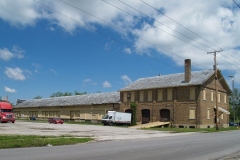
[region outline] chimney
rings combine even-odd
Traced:
[[[185,83],[187,83],[191,81],[191,59],[185,59]]]

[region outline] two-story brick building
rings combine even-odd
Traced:
[[[227,127],[229,120],[229,95],[231,91],[228,85],[224,79],[219,69],[217,75],[218,79],[217,82],[218,89],[218,93],[215,92],[215,70],[204,70],[191,72],[191,60],[187,60],[185,60],[185,72],[177,74],[158,76],[145,78],[141,78],[120,90],[120,98],[122,103],[120,109],[122,111],[132,112],[130,107],[131,103],[135,103],[137,105],[136,114],[136,120],[138,124],[159,121],[170,121],[174,126],[178,127],[201,128],[214,127],[216,123],[215,115],[216,111],[216,97],[215,99],[216,94],[218,99],[219,121],[220,126]]]

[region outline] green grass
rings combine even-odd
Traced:
[[[53,146],[62,145],[68,145],[82,143],[88,142],[94,139],[90,138],[79,138],[68,136],[58,136],[60,137],[52,136],[43,136],[25,135],[0,135],[0,149],[8,148],[12,148],[31,147],[35,147],[46,146],[49,144]]]
[[[174,133],[194,132],[204,132],[202,133],[217,132],[226,131],[239,130],[239,128],[237,127],[220,128],[218,129],[220,130],[216,130],[216,128],[203,128],[199,129],[199,128],[194,129],[188,128],[173,128],[167,127],[163,128],[159,127],[154,127],[152,128],[143,128],[141,129],[148,130],[164,131]]]

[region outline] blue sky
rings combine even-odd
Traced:
[[[233,1],[217,0],[208,1],[204,0],[175,1],[171,0],[167,2],[162,0],[134,1],[85,0],[79,1],[70,0],[66,1],[60,0],[53,1],[47,0],[0,0],[0,95],[9,97],[10,102],[15,103],[17,99],[32,99],[37,96],[48,98],[52,93],[61,92],[72,92],[76,91],[89,93],[117,91],[139,78],[184,72],[184,59],[192,59],[192,71],[213,68],[213,55],[206,53],[216,50],[224,49],[217,55],[218,67],[231,87],[231,80],[228,75],[234,75],[235,87],[239,87],[240,77],[240,40],[240,9]],[[239,0],[234,1],[240,5]]]

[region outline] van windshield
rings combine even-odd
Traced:
[[[1,109],[1,112],[12,112],[12,109]]]
[[[101,118],[104,119],[108,119],[109,116],[107,115],[105,115]]]

